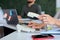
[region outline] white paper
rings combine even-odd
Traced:
[[[38,17],[40,15],[32,12],[28,12],[27,16],[34,18],[32,17]]]
[[[25,25],[21,25],[17,24],[17,31],[20,32],[22,31],[20,30],[22,30],[26,32],[34,32],[36,30],[32,28],[29,28],[29,27]]]

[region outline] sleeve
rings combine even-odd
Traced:
[[[40,14],[41,14],[41,6],[39,4],[37,8],[37,13]]]

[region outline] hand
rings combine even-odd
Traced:
[[[11,19],[11,16],[9,16],[8,21],[12,20]]]
[[[6,12],[4,15],[4,18],[8,18],[6,17],[8,16]]]
[[[49,15],[47,14],[43,14],[42,16],[41,14],[43,22],[46,24],[55,24],[55,19]]]
[[[19,15],[17,16],[19,20],[20,19],[23,18]]]
[[[36,29],[38,28],[39,29],[43,28],[45,25],[44,23],[39,24],[31,21],[32,22],[29,22],[28,26],[33,28]]]
[[[18,18],[19,23],[23,23],[23,20],[19,20],[23,18],[19,15],[17,16]]]
[[[37,17],[39,20],[43,20],[42,16],[43,17],[44,16],[40,15]]]
[[[31,20],[28,24],[28,27],[32,27],[34,23],[35,24],[36,23],[32,21]]]

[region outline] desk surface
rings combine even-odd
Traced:
[[[41,34],[39,33],[25,33],[21,32],[19,33],[16,31],[0,39],[1,40],[32,40],[31,35],[34,34]],[[16,30],[17,30],[16,27],[16,26],[9,25],[5,23],[4,24],[3,26]],[[60,35],[53,35],[55,36],[54,39],[55,40],[59,40],[60,39]],[[49,33],[49,32],[52,33],[53,31],[48,31],[50,32],[46,31],[48,32],[41,32],[42,33]],[[53,32],[57,33],[56,32],[56,31]],[[59,30],[58,32],[60,33]]]
[[[19,33],[16,31],[0,39],[1,40],[32,40],[31,36],[35,34],[39,34],[37,33],[25,33],[21,32]],[[52,35],[55,37],[51,40],[60,40],[60,35]]]

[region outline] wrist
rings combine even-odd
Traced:
[[[57,19],[55,19],[54,24],[57,25]]]

